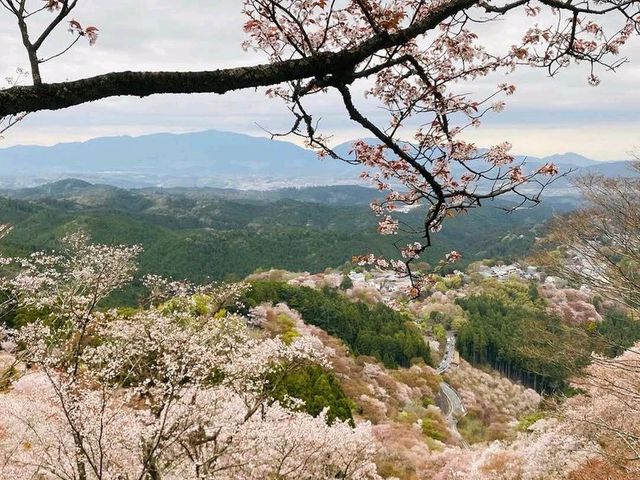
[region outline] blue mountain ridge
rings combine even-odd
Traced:
[[[247,186],[247,179],[289,179],[308,184],[324,184],[357,183],[361,168],[329,158],[320,160],[314,152],[289,142],[235,133],[210,130],[198,132],[177,134],[162,133],[133,137],[127,136],[103,137],[75,143],[62,143],[48,147],[23,145],[0,149],[0,177],[20,178],[23,185],[29,183],[29,179],[52,180],[71,176],[92,181],[101,181],[128,186],[150,186],[159,184],[177,186],[211,185],[216,186]],[[574,153],[566,153],[543,158],[526,157],[531,166],[554,161],[562,170],[579,169],[606,174],[619,174],[627,169],[628,162],[599,162]],[[338,146],[336,150],[346,156],[351,148],[351,142]]]

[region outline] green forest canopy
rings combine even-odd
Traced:
[[[252,287],[243,300],[247,308],[267,302],[286,304],[300,313],[305,322],[321,328],[330,334],[343,340],[354,354],[373,356],[389,367],[409,367],[413,359],[420,359],[430,363],[430,352],[417,325],[401,314],[382,304],[368,305],[363,302],[354,302],[338,291],[327,288],[318,290],[307,287],[297,287],[278,282],[266,281],[252,282]]]

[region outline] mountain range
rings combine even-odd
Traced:
[[[359,182],[360,167],[331,159],[319,160],[314,152],[289,142],[235,133],[208,130],[200,132],[179,134],[163,133],[135,137],[125,136],[97,138],[83,142],[58,144],[50,147],[24,145],[0,149],[0,187],[28,187],[69,177],[124,187],[208,187],[261,190],[292,186],[355,184]],[[528,163],[533,166],[550,162],[557,164],[562,171],[577,170],[614,176],[628,173],[628,162],[599,162],[575,153],[565,153],[542,158],[526,156]],[[349,156],[351,141],[335,147],[342,155]]]

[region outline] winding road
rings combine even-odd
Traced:
[[[446,417],[446,419],[451,429],[459,438],[462,445],[468,448],[468,444],[461,436],[457,429],[458,418],[467,414],[466,410],[456,390],[447,383],[443,381],[440,385],[441,392],[446,400],[449,408]],[[444,355],[440,364],[437,369],[437,374],[442,374],[450,369],[455,357],[455,335],[450,332],[447,335]]]

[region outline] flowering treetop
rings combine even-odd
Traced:
[[[355,427],[344,421],[329,422],[326,411],[315,417],[301,411],[299,399],[276,401],[274,393],[289,375],[311,364],[328,368],[330,351],[314,336],[304,334],[290,340],[262,335],[241,316],[228,314],[225,307],[234,305],[246,285],[212,285],[196,287],[155,277],[145,279],[152,292],[151,306],[128,312],[95,308],[100,300],[131,279],[140,247],[92,245],[79,233],[66,238],[63,252],[35,254],[26,259],[1,259],[14,273],[0,278],[0,288],[10,293],[19,307],[34,310],[33,320],[18,330],[10,331],[16,362],[32,367],[19,378],[13,378],[15,370],[0,369],[0,478],[26,478],[96,480],[135,479],[211,479],[312,478],[379,479],[373,459],[375,451],[370,425],[365,422]]]
[[[530,18],[529,27],[523,33],[521,45],[506,45],[505,53],[489,55],[497,63],[508,62],[546,66],[551,73],[568,64],[570,58],[616,68],[623,60],[609,62],[637,27],[639,0],[445,0],[317,0],[243,0],[243,7],[248,19],[245,26],[249,39],[245,46],[266,50],[272,64],[195,72],[114,72],[86,79],[50,84],[44,82],[37,67],[42,63],[60,57],[66,49],[44,58],[37,54],[57,29],[66,27],[73,35],[72,42],[85,37],[92,45],[97,39],[98,29],[71,16],[82,0],[0,0],[0,11],[16,20],[19,34],[16,38],[25,49],[31,65],[33,82],[41,88],[15,86],[0,93],[0,116],[47,109],[58,109],[111,96],[124,95],[144,96],[159,93],[191,93],[200,92],[223,93],[233,90],[273,85],[290,81],[316,79],[319,88],[327,76],[366,78],[412,60],[436,60],[418,54],[426,44],[440,50],[439,66],[458,69],[460,63],[478,59],[475,43],[483,41],[472,32],[461,32],[460,28],[476,21],[488,23],[513,12]],[[537,24],[536,16],[552,11],[557,18],[547,26]],[[612,29],[604,29],[609,17],[620,24]],[[437,32],[450,32],[438,40]],[[387,58],[384,64],[371,60]],[[593,83],[599,82],[595,73],[591,78]]]

